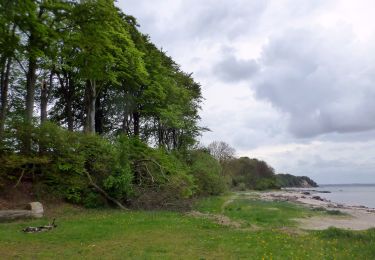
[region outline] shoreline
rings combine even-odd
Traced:
[[[371,208],[364,206],[359,206],[333,202],[327,199],[320,197],[318,194],[323,192],[304,189],[305,190],[283,189],[285,190],[277,191],[257,192],[257,194],[261,200],[270,201],[284,201],[306,206],[313,209],[320,208],[329,211],[337,210],[346,214],[339,216],[318,216],[300,219],[296,219],[302,229],[313,230],[321,230],[333,227],[354,230],[364,230],[372,228],[375,228],[375,208]]]

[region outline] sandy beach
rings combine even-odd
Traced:
[[[310,190],[296,190],[288,190],[265,192],[258,192],[260,199],[268,201],[286,201],[304,205],[313,208],[323,208],[326,210],[338,210],[346,214],[344,215],[304,218],[302,219],[296,219],[300,224],[300,228],[308,230],[322,230],[330,227],[334,227],[353,230],[365,230],[371,228],[375,228],[375,209],[359,205],[350,205],[335,203],[321,197],[321,192]]]

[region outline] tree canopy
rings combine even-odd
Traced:
[[[2,150],[13,150],[16,146],[26,154],[33,151],[32,137],[25,131],[22,135],[20,146],[7,145],[12,137],[5,134],[17,131],[14,127],[15,120],[23,123],[24,127],[31,127],[48,120],[72,131],[83,131],[87,133],[95,133],[105,136],[115,136],[119,134],[137,137],[149,144],[172,150],[193,145],[202,128],[198,126],[200,103],[202,99],[200,86],[192,77],[190,73],[183,72],[175,61],[151,42],[149,37],[140,32],[135,18],[124,13],[114,5],[114,0],[103,0],[71,1],[63,0],[51,1],[39,0],[16,1],[2,0],[0,4],[0,54],[1,98],[0,129]]]

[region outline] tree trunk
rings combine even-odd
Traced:
[[[48,120],[47,119],[48,115],[47,110],[48,104],[49,94],[52,88],[53,82],[53,73],[51,70],[49,78],[49,82],[48,86],[46,81],[43,81],[41,89],[41,105],[40,103],[41,109],[41,123],[43,123]]]
[[[73,81],[71,79],[71,75],[70,75],[65,71],[63,72],[63,76],[62,78],[60,74],[56,74],[59,80],[61,89],[63,94],[63,98],[65,102],[64,115],[68,128],[69,132],[74,130],[74,126],[73,105],[73,100],[74,96],[75,88]]]
[[[1,99],[0,120],[0,142],[2,141],[4,133],[5,124],[6,116],[8,108],[8,95],[9,81],[12,58],[8,58],[6,62],[4,64],[4,69],[1,76],[1,89],[0,87],[1,95]]]
[[[173,129],[172,132],[173,145],[173,149],[177,149],[178,145],[177,138],[176,129]]]
[[[159,119],[158,120],[158,143],[159,147],[162,147],[164,145],[163,134],[163,127]]]
[[[95,118],[96,98],[96,84],[95,80],[87,80],[86,84],[85,95],[86,116],[84,132],[87,133],[95,133]]]
[[[129,116],[127,110],[124,110],[123,115],[122,130],[123,133],[127,135],[130,135],[129,120]]]
[[[123,110],[122,131],[125,134],[130,137],[132,133],[131,125],[132,121],[132,113],[130,108],[129,95],[128,91],[125,90],[123,94],[123,100],[124,98],[123,106]]]
[[[36,58],[34,57],[30,57],[29,59],[29,63],[26,81],[26,94],[25,107],[26,105],[25,114],[25,127],[29,128],[32,124],[33,113],[34,107],[35,87],[36,81],[36,73],[37,65]],[[30,132],[28,129],[24,129],[26,130],[24,135],[23,146],[23,151],[25,154],[30,153],[31,149],[31,137]]]
[[[41,112],[40,110],[41,118],[41,124],[43,124],[46,120],[47,122],[47,113],[48,95],[48,91],[47,82],[44,80],[41,86],[41,95],[40,106]]]
[[[70,78],[71,77],[67,77],[67,87],[66,106],[66,118],[68,126],[68,130],[71,131],[75,130],[74,129],[74,125],[73,108],[73,101],[74,93],[75,89],[74,84]]]
[[[30,58],[29,62],[29,66],[27,74],[26,89],[27,93],[26,94],[26,106],[25,117],[25,121],[27,124],[31,124],[33,116],[34,102],[35,92],[36,76],[36,72],[37,66],[36,61],[34,58]]]
[[[95,122],[95,131],[100,135],[104,133],[104,114],[102,105],[101,100],[101,95],[99,94],[96,100],[96,105]]]
[[[140,113],[138,112],[133,112],[133,119],[134,135],[135,137],[139,137],[140,131]]]

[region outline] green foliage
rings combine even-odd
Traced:
[[[85,205],[89,207],[103,205],[103,201],[96,195],[96,191],[91,187],[88,175],[92,178],[95,183],[104,190],[113,198],[126,203],[131,200],[137,207],[152,204],[156,207],[173,203],[190,198],[195,195],[205,195],[220,194],[226,190],[225,182],[221,175],[221,168],[218,162],[208,153],[201,151],[191,151],[183,153],[171,152],[161,148],[152,148],[137,138],[131,138],[121,135],[111,140],[95,135],[88,135],[81,133],[68,131],[52,123],[46,122],[39,127],[31,129],[34,153],[32,157],[19,154],[4,155],[1,159],[2,163],[0,168],[3,175],[14,181],[22,170],[28,175],[36,173],[38,179],[33,181],[41,183],[52,193],[73,203]]]
[[[133,177],[129,166],[126,168],[120,168],[116,169],[116,171],[107,177],[103,182],[104,188],[114,197],[118,199],[121,199],[129,197],[132,193],[132,181]]]
[[[255,190],[259,190],[274,189],[280,189],[280,187],[277,183],[276,178],[272,178],[273,177],[269,178],[261,178],[257,181],[255,186]]]
[[[221,174],[222,169],[218,161],[214,158],[208,153],[204,151],[197,150],[191,153],[190,158],[190,170],[193,176],[195,177],[198,189],[198,193],[202,195],[217,195],[223,193],[226,189],[225,180]]]

